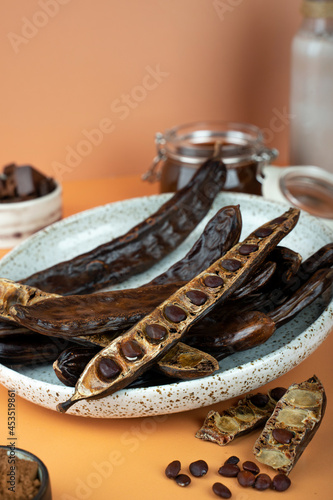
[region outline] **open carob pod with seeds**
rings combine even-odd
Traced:
[[[267,421],[263,430],[255,443],[253,450],[256,459],[260,462],[270,466],[281,473],[289,474],[292,469],[317,431],[323,418],[326,406],[326,396],[324,388],[318,377],[316,375],[299,384],[292,384],[278,402],[271,416]]]
[[[189,280],[193,278],[220,257],[224,255],[232,246],[238,242],[242,226],[241,214],[238,206],[227,206],[222,208],[209,220],[200,236],[186,255],[167,270],[158,276],[151,282],[135,289],[109,291],[86,295],[61,296],[40,291],[36,288],[30,287],[5,280],[0,280],[0,289],[4,295],[10,292],[12,299],[6,308],[6,313],[8,313],[9,305],[13,306],[11,319],[19,322],[27,328],[48,335],[72,336],[79,333],[81,336],[103,331],[113,331],[118,332],[129,328],[152,310]],[[42,297],[50,300],[39,307],[34,309],[36,299],[22,301],[21,294],[32,295],[33,290]],[[8,332],[8,323],[1,323],[0,332]],[[9,318],[8,314],[3,319]]]
[[[243,284],[251,273],[255,272],[271,250],[296,226],[299,216],[299,210],[292,208],[282,215],[258,228],[242,242],[237,244],[222,257],[175,293],[121,336],[115,339],[88,363],[76,385],[74,394],[69,400],[58,405],[57,409],[62,412],[66,411],[74,404],[82,399],[99,398],[113,393],[126,386],[163,357],[184,335],[188,328],[220,303],[228,298],[237,288]]]
[[[207,416],[202,426],[197,432],[195,436],[197,438],[215,443],[221,446],[228,444],[236,438],[252,431],[265,424],[272,413],[278,400],[286,390],[284,388],[278,387],[266,394],[260,393],[248,395],[226,410],[220,413],[216,411],[210,411]]]
[[[226,175],[226,168],[218,156],[218,151],[215,156],[207,160],[197,171],[187,185],[178,191],[154,213],[132,228],[128,232],[70,260],[61,262],[21,280],[21,282],[53,293],[64,294],[75,294],[90,293],[124,281],[135,274],[141,273],[149,268],[179,246],[209,211],[215,198],[224,186]]]

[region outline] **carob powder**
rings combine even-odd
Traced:
[[[36,462],[19,458],[15,455],[15,460],[13,457],[9,457],[4,449],[0,449],[0,496],[1,500],[32,500],[36,495],[40,487],[40,482],[37,476],[38,466]]]

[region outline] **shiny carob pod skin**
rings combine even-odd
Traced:
[[[155,365],[155,369],[160,371],[166,378],[165,383],[170,381],[170,377],[176,380],[190,380],[203,377],[210,375],[219,369],[218,361],[212,356],[195,348],[179,342]],[[101,350],[104,343],[101,342],[100,347],[94,346],[75,346],[67,349],[60,353],[53,365],[54,371],[61,382],[67,386],[74,387],[88,362]],[[144,375],[147,373],[146,381],[149,386],[152,378],[162,380],[161,376],[156,377],[146,371],[142,378],[142,386],[145,382]]]
[[[222,208],[209,220],[200,236],[186,255],[167,270],[158,276],[151,282],[135,289],[121,290],[87,295],[61,296],[40,291],[36,288],[12,283],[11,287],[16,289],[17,301],[11,300],[11,306],[28,306],[15,309],[17,315],[11,320],[18,320],[29,329],[48,335],[59,335],[67,337],[74,335],[79,331],[81,336],[102,331],[115,331],[126,330],[150,312],[166,298],[228,251],[232,246],[238,242],[242,226],[242,221],[239,206],[227,206]],[[22,302],[21,296],[26,290],[33,291],[37,294],[42,294],[42,298],[50,299],[49,303],[45,304],[40,308],[30,307],[37,302]],[[0,327],[0,332],[8,332],[8,323],[1,322]],[[9,280],[0,280],[0,287],[2,281],[9,287]]]
[[[69,400],[57,406],[58,411],[65,412],[76,402],[83,399],[103,397],[125,387],[163,357],[184,335],[188,328],[220,303],[225,300],[240,286],[245,282],[251,272],[255,272],[270,252],[296,225],[300,214],[298,209],[291,208],[282,215],[258,228],[242,242],[237,244],[224,256],[171,296],[124,334],[114,340],[88,363],[76,385],[74,394]]]
[[[263,430],[254,445],[253,452],[257,460],[273,468],[279,472],[288,475],[295,465],[305,449],[314,436],[320,425],[324,415],[326,406],[326,396],[324,388],[318,377],[316,375],[299,384],[292,384],[278,402],[271,416],[267,421]]]
[[[224,186],[226,175],[226,166],[217,158],[210,158],[200,167],[186,186],[177,192],[154,213],[131,229],[125,234],[112,239],[108,242],[80,255],[68,261],[64,261],[21,280],[25,284],[58,294],[78,294],[94,292],[108,286],[119,283],[134,275],[145,271],[180,245],[208,212],[216,196]]]
[[[7,365],[15,365],[19,364],[24,366],[39,365],[46,363],[53,362],[62,351],[68,346],[74,344],[66,340],[44,336],[34,333],[22,334],[18,333],[18,334],[0,337],[0,363]]]

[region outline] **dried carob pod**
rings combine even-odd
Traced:
[[[277,404],[272,414],[266,423],[264,428],[254,446],[253,451],[258,461],[272,467],[278,471],[285,474],[289,474],[318,429],[320,425],[324,415],[326,404],[326,396],[324,388],[319,379],[315,375],[306,381],[299,384],[292,384]]]
[[[191,347],[179,341],[175,346],[171,348],[165,356],[159,361],[157,363],[156,367],[163,373],[169,377],[185,380],[197,379],[198,378],[205,377],[212,374],[219,369],[219,362],[211,355],[193,347]]]
[[[262,344],[272,336],[276,329],[275,322],[268,316],[263,313],[256,311],[248,311],[243,314],[228,316],[225,321],[215,322],[208,326],[209,318],[195,325],[188,333],[185,337],[185,342],[213,355],[216,359],[220,360],[236,352],[244,351]]]
[[[236,438],[252,431],[259,427],[264,425],[272,413],[277,402],[276,398],[283,394],[286,389],[280,388],[276,388],[267,394],[261,393],[247,395],[245,398],[239,400],[237,403],[221,413],[214,411],[209,412],[202,426],[195,435],[197,438],[215,443],[221,446],[226,445]]]
[[[220,368],[218,362],[213,356],[194,348],[179,342],[156,364],[155,368],[165,375],[168,381],[172,378],[180,380],[186,380],[204,377],[210,375]],[[79,377],[88,363],[106,344],[105,341],[99,343],[99,346],[74,346],[65,350],[61,353],[53,364],[54,371],[61,382],[68,386],[74,387]],[[146,378],[148,384],[152,377],[151,373]],[[144,378],[140,383],[144,386]]]
[[[53,365],[54,372],[62,383],[67,386],[74,387],[85,366],[92,358],[96,354],[102,349],[94,346],[73,346],[62,351],[54,362]]]
[[[238,241],[242,225],[240,211],[238,206],[227,206],[219,210],[210,220],[188,254],[151,282],[135,289],[113,291],[91,295],[78,295],[62,297],[54,294],[49,296],[43,292],[45,298],[55,298],[40,308],[23,308],[13,309],[15,318],[30,329],[47,335],[59,335],[67,337],[78,333],[87,335],[104,331],[113,331],[117,332],[128,329],[189,280],[202,271],[225,253]],[[24,287],[21,283],[18,287]]]
[[[191,325],[206,314],[217,304],[225,300],[240,286],[245,282],[249,274],[256,271],[268,254],[295,226],[299,217],[299,210],[292,208],[281,216],[256,229],[247,239],[236,245],[224,256],[174,294],[124,334],[113,341],[89,362],[76,385],[75,392],[69,400],[57,406],[58,411],[64,412],[79,400],[90,398],[99,398],[117,391],[127,385],[158,361],[180,340]]]
[[[193,177],[185,187],[178,191],[152,215],[131,229],[127,233],[76,257],[70,260],[62,262],[32,275],[20,282],[51,292],[61,294],[75,294],[90,293],[123,281],[135,274],[141,273],[163,258],[179,245],[206,215],[216,196],[223,187],[226,175],[226,168],[219,158],[215,157],[206,161],[197,171]]]
[[[277,327],[278,327],[295,317],[299,312],[309,305],[316,299],[323,296],[323,293],[333,285],[333,269],[329,268],[330,269],[320,269],[313,274],[302,286],[283,303],[268,314],[269,317],[273,320]],[[330,300],[332,297],[332,292],[330,295]]]
[[[47,298],[52,298],[57,295],[47,293],[41,290],[36,289],[36,288],[19,284],[7,279],[3,278],[0,281],[0,317],[6,320],[12,320],[12,316],[9,312],[10,308],[13,304],[32,305],[44,300]]]
[[[167,283],[187,281],[194,278],[198,274],[223,255],[239,241],[242,227],[242,220],[239,206],[226,206],[219,210],[207,224],[204,229],[201,236],[186,255],[182,259],[175,263],[166,271],[156,277],[148,283],[142,286],[160,285]]]
[[[34,333],[28,334],[18,334],[0,338],[0,362],[7,365],[14,365],[18,364],[29,365],[37,365],[54,361],[60,353],[70,344],[67,340],[61,339],[51,338]]]

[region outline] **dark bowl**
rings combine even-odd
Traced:
[[[19,459],[34,461],[38,464],[38,470],[37,474],[41,484],[37,494],[34,496],[33,500],[52,500],[51,487],[48,471],[45,465],[38,457],[31,453],[25,450],[19,448],[15,448],[15,456]],[[0,444],[0,449],[7,450],[7,455],[12,450],[7,446],[1,446]]]

